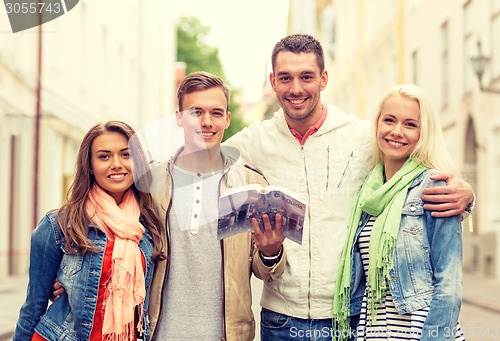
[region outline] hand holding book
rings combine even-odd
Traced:
[[[275,227],[271,226],[271,223],[268,215],[266,214],[262,215],[262,220],[264,224],[264,231],[262,231],[256,218],[252,218],[252,225],[254,230],[253,237],[254,242],[256,246],[259,250],[265,256],[273,256],[279,253],[282,243],[285,238],[282,233],[282,217],[278,212],[275,217]]]
[[[254,231],[254,219],[261,231],[265,233],[266,223],[264,220],[265,215],[269,221],[270,229],[276,228],[276,217],[280,216],[280,225],[283,236],[299,244],[302,243],[303,226],[305,217],[306,205],[301,201],[297,195],[282,187],[270,186],[263,187],[259,185],[253,184],[234,189],[219,198],[219,204],[218,238],[221,239],[243,232]]]

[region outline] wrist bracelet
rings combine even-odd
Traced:
[[[275,261],[280,258],[280,257],[282,253],[283,246],[281,245],[280,249],[278,253],[278,254],[271,256],[265,256],[260,250],[260,256],[261,256],[263,260],[268,261]]]
[[[473,201],[469,203],[467,207],[465,208],[464,212],[468,213],[468,214],[472,213],[472,211],[474,207],[474,199]]]

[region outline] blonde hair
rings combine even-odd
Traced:
[[[406,84],[402,85],[397,85],[388,90],[381,98],[378,102],[376,114],[373,122],[372,145],[374,149],[374,158],[375,162],[382,160],[382,153],[376,141],[377,129],[378,121],[385,103],[387,99],[397,96],[407,99],[414,100],[418,102],[420,110],[420,137],[414,150],[410,156],[413,160],[428,168],[434,168],[438,170],[457,174],[457,170],[452,158],[447,149],[439,118],[433,109],[430,99],[426,93],[420,88],[412,84]]]

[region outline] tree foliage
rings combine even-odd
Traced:
[[[231,88],[231,86],[226,77],[220,60],[218,48],[210,46],[205,40],[210,31],[209,27],[203,25],[197,17],[183,16],[177,24],[177,60],[186,63],[186,73],[188,74],[192,72],[201,71],[209,72],[218,76],[224,80],[225,84]],[[235,100],[238,91],[232,90],[229,108],[232,116],[230,126],[225,133],[224,140],[228,138],[246,126],[246,124],[238,113],[240,106]]]

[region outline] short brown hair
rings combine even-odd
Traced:
[[[318,40],[313,37],[309,35],[303,34],[293,34],[287,36],[279,41],[274,47],[272,53],[272,63],[273,73],[276,65],[276,60],[279,53],[283,51],[287,51],[295,53],[314,53],[316,56],[318,65],[321,73],[322,73],[325,67],[324,54],[322,47]]]
[[[183,112],[182,103],[185,94],[189,94],[193,92],[199,91],[206,90],[216,87],[220,87],[222,89],[227,101],[227,106],[226,110],[229,111],[229,107],[230,93],[229,89],[224,83],[222,79],[210,73],[202,71],[191,73],[182,81],[178,88],[177,95],[179,110]]]

